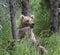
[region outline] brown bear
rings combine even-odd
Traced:
[[[46,49],[42,46],[38,44],[35,37],[33,32],[34,22],[34,16],[33,15],[29,16],[27,16],[21,15],[21,18],[20,22],[22,23],[20,23],[17,35],[16,39],[19,40],[17,39],[21,39],[26,36],[25,35],[28,37],[30,37],[30,38],[38,51],[40,51],[40,50],[44,52],[46,52]]]

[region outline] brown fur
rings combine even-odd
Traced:
[[[22,15],[21,18],[21,23],[19,27],[18,32],[16,39],[19,40],[17,39],[22,39],[24,36],[25,35],[28,37],[30,37],[35,46],[37,50],[37,51],[41,51],[46,52],[46,50],[43,46],[39,45],[38,44],[36,40],[34,35],[33,30],[34,29],[30,28],[29,24],[34,23],[33,20],[34,16],[29,17],[31,16],[26,16]]]

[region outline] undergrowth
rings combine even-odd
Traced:
[[[16,42],[13,44],[15,44],[13,48],[11,49],[5,50],[7,49],[0,48],[0,55],[42,55],[38,53],[35,48],[32,44],[31,40],[28,41],[25,37],[24,40],[23,38],[20,42]],[[38,38],[38,42],[47,49],[47,54],[45,55],[60,55],[60,39],[59,35],[55,34],[51,35],[53,36],[47,37],[40,37]]]

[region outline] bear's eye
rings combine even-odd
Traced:
[[[28,20],[25,22],[29,22],[29,20]]]

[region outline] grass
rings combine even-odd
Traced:
[[[39,38],[39,43],[41,43],[41,45],[42,45],[46,48],[48,52],[47,55],[60,55],[60,39],[59,35],[54,34],[50,37],[43,37]],[[32,45],[31,41],[27,42],[25,39],[23,40],[22,41],[18,43],[14,43],[16,44],[15,48],[16,48],[14,51],[13,55],[39,55],[36,50]]]
[[[23,39],[19,42],[15,42],[15,47],[14,45],[13,49],[8,50],[8,51],[4,49],[0,48],[0,55],[10,55],[11,52],[11,55],[42,55],[38,53],[35,48],[32,44],[33,43],[29,40],[28,42],[26,38],[25,38]],[[47,49],[47,54],[45,55],[60,55],[60,35],[54,34],[52,36],[48,37],[40,37],[38,38],[38,42]]]
[[[22,39],[21,42],[15,42],[15,46],[13,47],[13,49],[7,49],[7,50],[5,49],[7,47],[8,44],[8,40],[10,40],[11,41],[12,40],[12,37],[10,37],[11,36],[11,33],[9,34],[9,31],[8,32],[6,32],[8,28],[10,27],[9,24],[8,27],[6,27],[4,26],[5,28],[4,28],[4,31],[0,34],[0,55],[42,55],[37,52],[34,46],[32,46],[32,42],[31,41],[27,41],[26,38]],[[59,34],[53,34],[53,35],[51,35],[50,37],[47,37],[47,31],[44,31],[44,33],[42,32],[40,36],[38,35],[39,37],[37,37],[38,42],[47,49],[48,53],[46,55],[60,55],[60,35]],[[19,19],[17,19],[16,23],[17,22],[17,24],[20,23],[18,22]],[[17,16],[16,18],[19,18],[19,14],[16,15]],[[17,25],[17,28],[19,25]],[[39,31],[36,31],[36,32],[39,32]],[[48,33],[48,36],[49,36],[49,33]],[[36,28],[37,26],[35,27]],[[5,28],[7,28],[5,29]],[[3,33],[4,32],[4,34]],[[5,34],[5,33],[7,33]],[[9,29],[10,30],[10,29]],[[36,29],[35,29],[36,30]],[[39,30],[39,29],[38,29]],[[6,31],[5,30],[6,30]],[[45,34],[44,34],[45,33]]]

